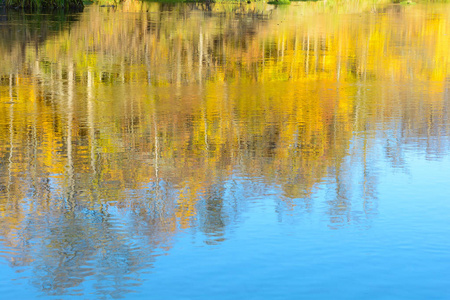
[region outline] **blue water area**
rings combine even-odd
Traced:
[[[260,181],[237,174],[224,183],[224,200],[231,210],[234,203],[243,208],[238,218],[229,221],[229,227],[224,233],[208,235],[194,227],[176,235],[169,250],[155,253],[148,257],[136,257],[140,264],[147,265],[135,274],[122,270],[124,274],[115,273],[87,275],[81,284],[65,295],[46,296],[43,291],[51,289],[50,274],[44,274],[46,270],[35,270],[3,263],[1,269],[1,288],[4,299],[33,299],[42,297],[52,299],[87,299],[123,297],[130,299],[368,299],[447,299],[450,294],[449,249],[450,180],[447,175],[450,164],[448,157],[431,161],[412,153],[407,156],[404,169],[386,168],[381,164],[375,209],[370,216],[361,211],[352,209],[339,216],[339,222],[333,221],[327,202],[334,201],[328,194],[327,182],[319,185],[313,198],[307,200],[312,204],[305,210],[295,208],[304,205],[304,199],[296,199],[291,208],[281,207],[282,192],[275,186],[266,186]],[[144,241],[135,239],[132,233],[126,238],[138,248]],[[120,253],[114,253],[116,265],[129,256],[127,251],[121,258]],[[40,272],[44,276],[39,283],[35,282]],[[353,202],[366,201],[356,197]],[[50,286],[40,286],[41,281]]]

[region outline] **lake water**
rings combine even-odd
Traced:
[[[126,1],[115,7],[88,6],[79,14],[28,14],[12,11],[0,13],[0,299],[285,299],[450,299],[450,4],[333,7],[322,2],[296,3],[282,8],[256,3],[241,5],[162,4]]]

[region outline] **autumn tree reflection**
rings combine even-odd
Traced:
[[[13,266],[32,266],[36,288],[55,295],[82,293],[81,284],[89,277],[95,277],[95,287],[100,296],[122,296],[139,282],[138,273],[151,266],[155,256],[170,249],[172,239],[179,231],[198,230],[205,234],[205,243],[216,244],[226,240],[227,233],[250,207],[248,202],[255,197],[276,197],[276,212],[281,222],[292,213],[311,213],[319,204],[316,195],[325,189],[325,216],[330,227],[338,229],[352,222],[368,226],[377,212],[378,162],[387,161],[394,168],[408,170],[404,157],[409,149],[423,149],[427,159],[439,159],[448,152],[449,40],[448,12],[437,12],[431,20],[421,11],[403,16],[400,11],[386,11],[378,19],[365,22],[354,18],[325,19],[321,16],[299,18],[294,12],[268,12],[262,8],[254,18],[244,18],[235,13],[204,13],[187,6],[172,6],[126,1],[121,9],[134,13],[126,17],[118,11],[89,7],[68,30],[55,31],[37,43],[0,45],[10,65],[0,67],[0,171],[0,213],[2,220],[0,231],[1,255]]]

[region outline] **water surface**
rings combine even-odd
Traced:
[[[402,6],[333,8],[318,2],[279,7],[259,4],[243,5],[157,4],[127,1],[115,8],[88,6],[82,13],[29,15],[14,11],[0,15],[0,262],[0,292],[5,299],[446,299],[450,298],[450,178],[447,173],[450,168],[450,4]]]

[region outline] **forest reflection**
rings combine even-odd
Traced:
[[[0,170],[1,256],[17,267],[29,266],[34,270],[33,283],[48,294],[82,294],[81,283],[89,276],[99,294],[121,297],[139,283],[139,272],[150,267],[156,257],[169,250],[174,236],[180,231],[194,229],[205,234],[207,245],[224,241],[228,227],[239,226],[241,215],[251,210],[250,200],[275,195],[280,222],[294,213],[312,212],[318,190],[326,190],[326,214],[330,228],[336,229],[351,223],[366,226],[377,213],[377,181],[386,161],[392,168],[407,169],[405,155],[409,152],[439,160],[449,149],[449,72],[450,28],[448,10],[419,6],[407,14],[398,6],[384,8],[375,15],[360,16],[308,15],[303,8],[283,10],[252,6],[253,14],[243,16],[237,9],[202,7],[191,5],[167,5],[126,1],[119,10],[92,6],[59,25],[52,20],[46,22],[49,33],[31,31],[35,21],[23,21],[17,41],[8,28],[1,27],[3,62],[0,68]]]

